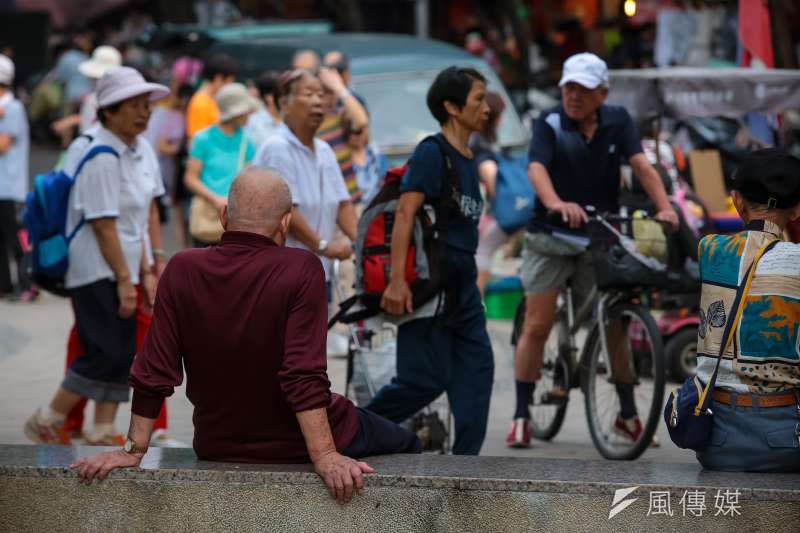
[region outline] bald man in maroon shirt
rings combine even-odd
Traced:
[[[270,463],[312,462],[334,498],[343,503],[363,488],[363,473],[373,472],[367,464],[350,458],[389,453],[419,453],[422,445],[414,434],[372,413],[354,407],[347,399],[331,392],[326,370],[327,301],[321,260],[306,250],[283,247],[291,219],[292,199],[286,183],[272,170],[248,169],[234,181],[221,219],[226,230],[219,245],[180,252],[171,259],[159,283],[152,326],[132,366],[129,381],[133,391],[131,425],[124,449],[75,461],[81,480],[103,479],[115,468],[138,466],[148,447],[154,423],[163,402],[183,380],[183,367],[187,375],[186,395],[194,406],[194,450],[201,460]]]

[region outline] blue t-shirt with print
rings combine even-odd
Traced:
[[[478,223],[483,210],[483,201],[480,191],[479,180],[474,159],[467,158],[446,142],[448,153],[458,180],[460,216],[453,217],[447,227],[447,243],[449,247],[472,254],[476,252],[478,241]],[[408,169],[401,180],[400,192],[420,192],[425,194],[427,203],[436,204],[442,191],[442,179],[447,179],[447,171],[445,161],[439,144],[433,139],[426,139],[417,146],[408,163]]]

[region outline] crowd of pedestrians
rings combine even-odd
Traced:
[[[74,232],[66,278],[76,322],[68,342],[67,373],[48,406],[38,409],[25,424],[25,434],[35,442],[64,444],[79,436],[90,444],[124,444],[124,450],[78,462],[82,478],[105,477],[112,468],[137,465],[149,445],[168,444],[166,401],[186,373],[193,385],[187,393],[195,408],[195,450],[202,459],[244,461],[312,461],[338,500],[347,501],[370,467],[348,458],[391,452],[419,452],[420,442],[399,425],[446,391],[455,421],[454,454],[478,454],[485,439],[495,365],[482,300],[494,251],[511,239],[491,218],[484,201],[493,202],[501,152],[496,138],[506,104],[476,69],[451,67],[439,72],[425,101],[441,132],[418,143],[403,172],[391,232],[386,288],[379,303],[386,314],[399,316],[396,377],[362,410],[332,393],[325,369],[326,322],[333,310],[332,261],[354,257],[359,215],[381,189],[388,162],[369,138],[368,104],[350,88],[349,59],[340,52],[298,51],[286,72],[265,72],[251,88],[236,82],[237,60],[221,54],[204,62],[196,89],[176,63],[171,88],[149,82],[108,45],[91,50],[77,49],[63,56],[55,71],[71,87],[68,114],[57,124],[69,146],[61,164],[75,180],[68,204],[67,229]],[[656,206],[656,218],[672,229],[679,223],[658,174],[645,157],[630,114],[605,104],[609,80],[605,63],[589,53],[568,59],[561,82],[562,103],[534,122],[528,173],[537,193],[535,214],[524,234],[522,275],[528,311],[515,355],[516,405],[506,443],[513,448],[530,446],[529,411],[560,289],[570,280],[576,290],[592,287],[590,257],[546,233],[555,212],[566,231],[578,231],[587,220],[584,204],[612,212],[619,207],[619,167],[624,158]],[[14,62],[0,55],[0,291],[26,300],[35,297],[35,287],[27,277],[26,244],[17,219],[28,188],[28,133],[24,109],[11,92]],[[416,222],[434,205],[444,249],[442,296],[417,308],[408,274]],[[796,213],[797,182],[772,211],[758,209],[760,198],[744,191],[733,199],[747,222],[765,217],[775,224],[747,227],[764,240]],[[642,430],[633,399],[633,383],[615,383],[620,407],[614,428],[634,441]],[[159,234],[169,208],[187,248],[168,262]],[[118,405],[128,401],[133,386],[131,431],[124,437],[114,426]],[[96,403],[92,430],[83,429],[82,414],[87,398]],[[746,389],[752,394],[798,384],[795,366],[779,386]],[[800,181],[796,168],[787,162],[779,174]],[[732,460],[702,457],[705,464],[729,466]]]

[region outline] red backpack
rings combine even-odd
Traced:
[[[329,326],[338,321],[348,323],[379,315],[381,298],[390,281],[391,265],[391,241],[395,214],[400,196],[400,183],[407,169],[407,164],[387,170],[380,190],[364,211],[358,223],[356,242],[356,295],[340,303],[340,310],[331,318]],[[448,222],[459,213],[458,205],[459,189],[447,143],[441,133],[428,138],[434,139],[441,149],[445,162],[447,174],[442,181],[441,193],[435,205],[426,200],[416,214],[412,236],[406,259],[405,278],[411,290],[414,309],[426,303],[445,290],[446,272],[446,243]],[[362,309],[347,313],[357,303],[361,304]]]

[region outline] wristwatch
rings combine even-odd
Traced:
[[[328,241],[323,239],[321,239],[318,244],[317,251],[318,254],[322,255],[328,246]]]
[[[137,454],[141,453],[142,454],[146,453],[148,448],[146,447],[143,448],[138,446],[136,442],[129,437],[127,437],[123,447],[123,449],[126,453],[133,454]]]

